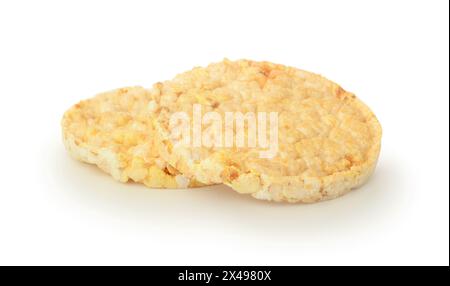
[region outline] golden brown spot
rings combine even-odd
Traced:
[[[340,99],[341,99],[345,98],[346,92],[343,88],[339,86],[336,91],[336,96]]]
[[[265,77],[269,77],[270,74],[272,69],[271,68],[271,67],[267,65],[263,65],[261,68],[261,72]]]
[[[230,182],[236,180],[239,176],[239,174],[236,168],[232,167],[230,167],[223,170],[221,176],[224,180],[224,181],[228,181]]]
[[[163,83],[162,82],[158,82],[156,83],[152,86],[156,89],[157,89],[161,90],[163,87]]]
[[[350,167],[354,165],[355,163],[353,158],[354,157],[350,155],[347,155],[343,157],[349,162],[349,165]]]

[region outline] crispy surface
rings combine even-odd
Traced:
[[[375,167],[380,149],[381,127],[371,110],[352,94],[344,90],[338,85],[318,75],[293,68],[266,62],[240,61],[225,61],[204,68],[197,68],[177,76],[173,80],[155,84],[151,92],[157,106],[155,125],[158,131],[159,152],[162,157],[184,174],[205,183],[224,183],[241,193],[248,193],[259,199],[294,202],[313,202],[337,197],[365,182]],[[174,112],[183,111],[192,114],[192,104],[202,104],[203,113],[210,111],[216,111],[222,114],[229,111],[252,112],[264,111],[269,112],[279,112],[279,150],[275,158],[269,159],[260,159],[256,148],[196,148],[185,145],[175,145],[175,141],[170,137],[169,118]]]
[[[130,180],[141,183],[154,188],[182,188],[199,186],[200,184],[183,176],[175,169],[170,167],[159,156],[154,144],[154,131],[148,113],[148,103],[150,99],[148,91],[140,87],[128,87],[100,94],[91,99],[82,101],[71,108],[64,114],[62,121],[63,138],[66,148],[71,155],[78,160],[97,165],[102,170],[112,175],[114,179],[123,182]]]

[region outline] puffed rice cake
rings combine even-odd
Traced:
[[[160,158],[154,144],[154,130],[148,112],[149,94],[147,90],[141,87],[127,87],[99,94],[92,98],[80,102],[65,112],[62,121],[62,129],[64,145],[69,153],[76,159],[87,163],[94,164],[120,182],[132,181],[142,183],[151,188],[183,188],[200,186],[203,185],[182,175]]]
[[[154,114],[157,132],[158,148],[161,157],[185,175],[206,184],[223,183],[242,194],[249,194],[258,199],[280,202],[300,202],[309,203],[338,197],[366,182],[375,168],[380,151],[382,130],[378,120],[369,108],[353,94],[346,91],[338,85],[318,75],[294,68],[272,63],[245,60],[233,61],[225,60],[205,67],[198,67],[177,76],[172,80],[156,83],[150,91],[153,98],[152,104],[156,106]],[[193,104],[201,104],[203,114],[209,111],[215,111],[222,115],[226,112],[278,112],[278,152],[274,158],[260,158],[257,148],[195,147],[191,144],[179,144],[179,139],[173,138],[169,124],[171,115],[177,112],[183,111],[192,116]]]

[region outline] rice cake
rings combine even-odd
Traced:
[[[249,194],[258,199],[282,202],[314,202],[335,198],[363,184],[374,170],[379,155],[381,143],[381,127],[377,119],[370,109],[353,94],[321,76],[295,68],[267,62],[258,62],[247,60],[231,61],[226,60],[204,67],[198,67],[177,76],[172,80],[155,84],[151,90],[154,108],[155,126],[157,130],[158,149],[161,157],[185,175],[206,184],[224,183],[239,193]],[[171,116],[179,111],[193,116],[193,105],[200,105],[204,113],[214,111],[224,116],[228,112],[254,113],[263,112],[278,112],[278,151],[274,158],[261,158],[258,148],[242,147],[193,146],[192,144],[180,144],[179,140],[174,138],[170,124]]]
[[[94,164],[120,182],[132,181],[142,183],[151,188],[184,188],[201,186],[201,184],[184,176],[160,158],[154,144],[154,130],[148,112],[148,104],[150,100],[150,93],[142,87],[127,87],[99,94],[93,98],[82,101],[70,108],[64,115],[62,121],[62,129],[64,145],[69,153],[76,159],[87,163]]]

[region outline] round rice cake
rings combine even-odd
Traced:
[[[126,182],[130,180],[141,183],[153,188],[183,188],[200,186],[203,185],[182,175],[174,168],[168,165],[164,160],[160,158],[154,144],[154,131],[151,121],[148,117],[148,104],[150,100],[150,93],[142,87],[127,87],[99,94],[93,98],[82,101],[70,108],[64,115],[62,121],[62,129],[64,145],[69,153],[78,160],[96,165],[115,179],[121,182]]]
[[[177,76],[172,80],[155,84],[151,91],[153,99],[155,122],[157,132],[159,153],[166,161],[184,174],[206,184],[223,183],[240,193],[249,194],[258,199],[282,202],[314,202],[337,197],[363,184],[374,170],[380,150],[382,128],[372,111],[353,94],[346,91],[338,85],[318,75],[294,68],[272,63],[245,60],[233,61],[225,60],[205,67],[198,67]],[[194,128],[194,104],[201,107],[202,116],[213,110],[224,118],[228,113],[255,114],[277,112],[277,152],[273,158],[261,158],[262,143],[253,147],[234,144],[226,146],[224,142],[225,134],[216,145],[196,145],[192,142],[180,140],[179,134],[174,135],[171,120],[174,113],[183,112],[189,116],[189,126]],[[237,138],[237,130],[235,121],[231,127],[231,134]],[[190,131],[194,138],[200,134],[204,139],[205,133]],[[248,132],[250,124],[248,120],[243,128]],[[206,138],[215,132],[206,132]],[[245,133],[245,143],[249,136]],[[227,125],[221,127],[222,132]]]

